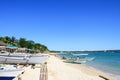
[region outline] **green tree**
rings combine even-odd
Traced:
[[[18,41],[13,35],[11,38],[7,36],[3,37],[0,37],[0,40],[8,44],[10,44],[24,48],[27,48],[35,50],[40,50],[41,52],[48,51],[48,50],[47,46],[43,45],[39,43],[35,43],[35,42],[31,40],[27,40],[24,38],[20,38]]]
[[[5,43],[10,44],[11,38],[7,36],[6,36],[3,38]]]
[[[10,41],[12,45],[18,46],[17,45],[17,40],[13,35],[10,40],[12,41]]]
[[[26,39],[24,38],[20,38],[19,41],[19,46],[23,48],[24,47],[26,47]]]

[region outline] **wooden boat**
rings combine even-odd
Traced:
[[[72,54],[72,57],[67,59],[65,62],[72,63],[82,64],[88,62],[86,61],[90,61],[94,59],[95,58],[88,57],[84,57],[82,56],[87,56],[89,54]]]
[[[0,80],[12,80],[16,77],[24,72],[24,69],[23,68],[19,69],[17,67],[13,66],[6,66],[2,67],[1,65],[0,70]]]
[[[6,63],[4,64],[8,63],[6,64],[39,64],[43,62],[44,62],[47,57],[46,55],[36,55],[26,54],[28,53],[24,54],[14,53],[8,53],[10,54],[7,53],[5,54],[0,54],[0,63],[2,64]]]

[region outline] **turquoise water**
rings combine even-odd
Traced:
[[[108,73],[111,74],[111,75],[116,77],[118,79],[116,80],[120,80],[120,52],[85,52],[88,54],[87,57],[95,57],[95,59],[91,61],[87,61],[85,64],[87,65],[95,68]],[[59,54],[59,56],[69,57],[73,57],[72,56],[71,54]],[[78,52],[76,53],[72,53],[74,54],[78,54],[77,53],[80,54],[82,52]]]

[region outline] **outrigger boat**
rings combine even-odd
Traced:
[[[25,53],[26,54],[22,53],[10,53],[8,54],[0,54],[0,63],[3,64],[39,64],[43,62],[46,58],[46,56],[44,55],[33,55]]]
[[[72,63],[82,64],[88,62],[86,61],[90,61],[94,59],[95,58],[87,57],[82,58],[83,56],[87,56],[89,54],[72,54],[72,57],[67,59],[67,60],[63,62]]]
[[[23,68],[18,68],[15,66],[1,66],[0,69],[0,80],[12,80],[16,77],[21,74],[25,71]]]
[[[23,73],[26,69],[26,67],[20,68],[17,67],[19,66],[15,66],[13,65],[22,64],[24,65],[28,64],[32,65],[39,64],[43,63],[47,57],[43,55],[33,55],[25,53],[26,54],[22,53],[8,53],[2,54],[1,52],[0,57],[0,65],[1,63],[0,68],[0,80],[12,80],[19,75]],[[11,63],[11,66],[8,66],[10,65]],[[7,65],[8,63],[9,65]]]

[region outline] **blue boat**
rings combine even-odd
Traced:
[[[0,80],[12,80],[16,77],[11,77],[8,76],[4,77],[0,77]]]

